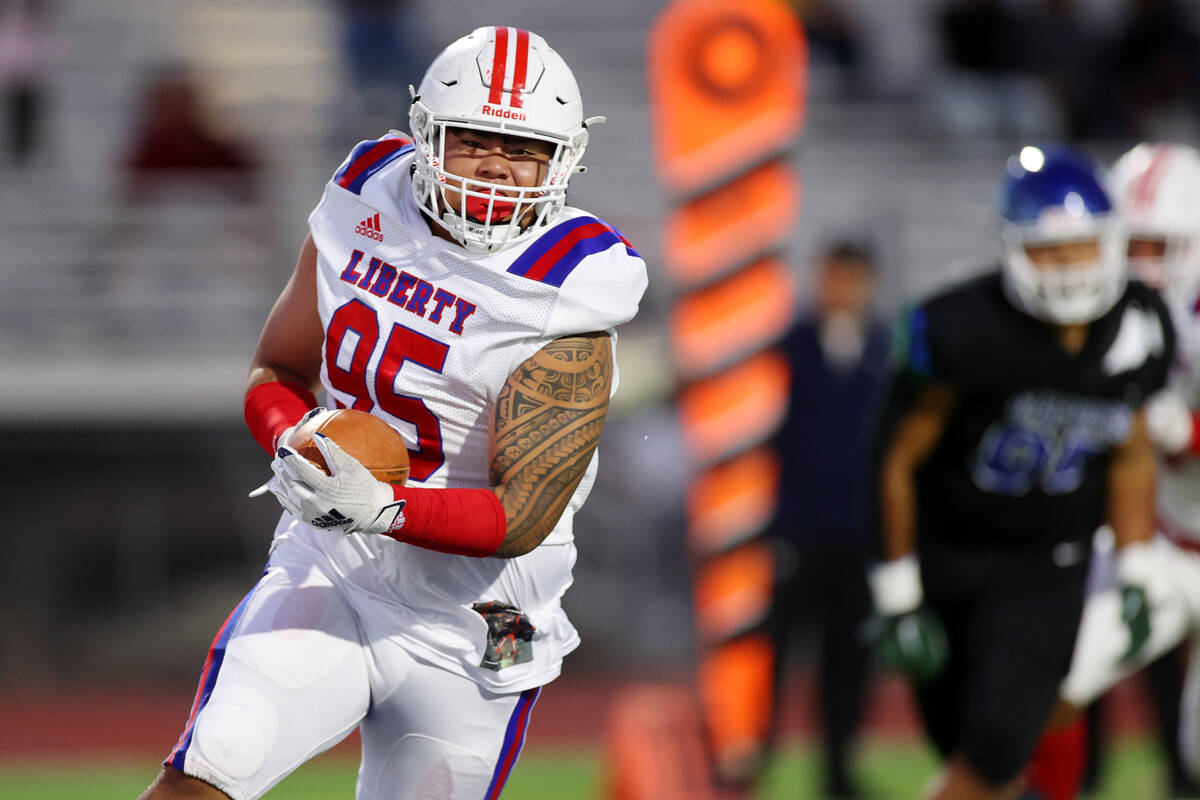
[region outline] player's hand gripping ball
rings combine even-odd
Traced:
[[[274,476],[268,483],[251,493],[251,498],[271,491],[285,509],[314,527],[346,533],[383,533],[403,527],[405,501],[394,499],[391,484],[402,485],[409,475],[407,448],[398,433],[383,421],[364,412],[315,409],[280,437],[281,444],[271,465]]]
[[[322,434],[333,440],[340,448],[368,469],[377,480],[394,485],[404,485],[410,473],[409,454],[405,442],[399,433],[382,419],[369,413],[350,409],[329,410],[315,409],[306,415],[285,439],[281,435],[279,444],[312,462],[329,475],[329,467],[314,439],[314,434]]]

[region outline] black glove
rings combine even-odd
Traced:
[[[1149,542],[1134,542],[1117,550],[1116,570],[1120,583],[1121,619],[1129,631],[1129,644],[1120,660],[1125,661],[1134,658],[1148,642],[1150,636],[1151,620],[1146,588],[1155,578],[1161,568],[1159,551]]]
[[[1151,627],[1150,612],[1145,589],[1138,585],[1127,584],[1120,587],[1121,617],[1129,632],[1129,644],[1120,661],[1130,660],[1145,646],[1149,639]]]
[[[927,607],[922,606],[910,612],[882,619],[877,645],[881,657],[885,664],[919,682],[925,681],[937,676],[945,666],[949,653],[947,640],[943,625],[935,613]]]
[[[920,567],[915,554],[876,564],[867,577],[877,613],[867,633],[875,643],[885,664],[919,681],[928,680],[942,671],[948,658],[948,645],[943,625],[935,613],[923,603]]]

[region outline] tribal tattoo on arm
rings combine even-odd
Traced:
[[[499,395],[493,421],[493,455],[490,477],[507,514],[507,534],[495,557],[514,557],[535,549],[554,527],[587,469],[598,441],[608,408],[613,375],[613,350],[608,333],[598,332],[561,338],[549,343],[514,371]]]

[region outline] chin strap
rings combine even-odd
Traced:
[[[441,222],[458,244],[470,251],[480,253],[490,252],[491,248],[468,241],[463,234],[464,230],[468,230],[482,238],[484,233],[483,227],[447,209],[441,214]]]

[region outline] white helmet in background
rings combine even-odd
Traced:
[[[418,150],[412,183],[415,200],[425,214],[465,247],[478,252],[493,251],[533,235],[552,224],[565,205],[568,180],[577,170],[588,140],[587,125],[605,121],[602,117],[583,119],[580,92],[569,65],[537,34],[511,27],[481,27],[450,45],[435,58],[414,94],[409,123]],[[470,129],[547,141],[554,146],[542,184],[534,187],[499,186],[489,182],[451,175],[443,170],[446,128]],[[452,188],[463,195],[463,208],[482,208],[481,221],[452,211],[444,198],[448,179]],[[497,204],[514,209],[503,221],[492,221]]]
[[[1158,243],[1162,256],[1130,255],[1128,264],[1137,277],[1163,292],[1173,304],[1191,304],[1200,285],[1200,152],[1191,147],[1179,144],[1143,144],[1136,146],[1118,159],[1110,173],[1111,193],[1129,243],[1139,240]]]

